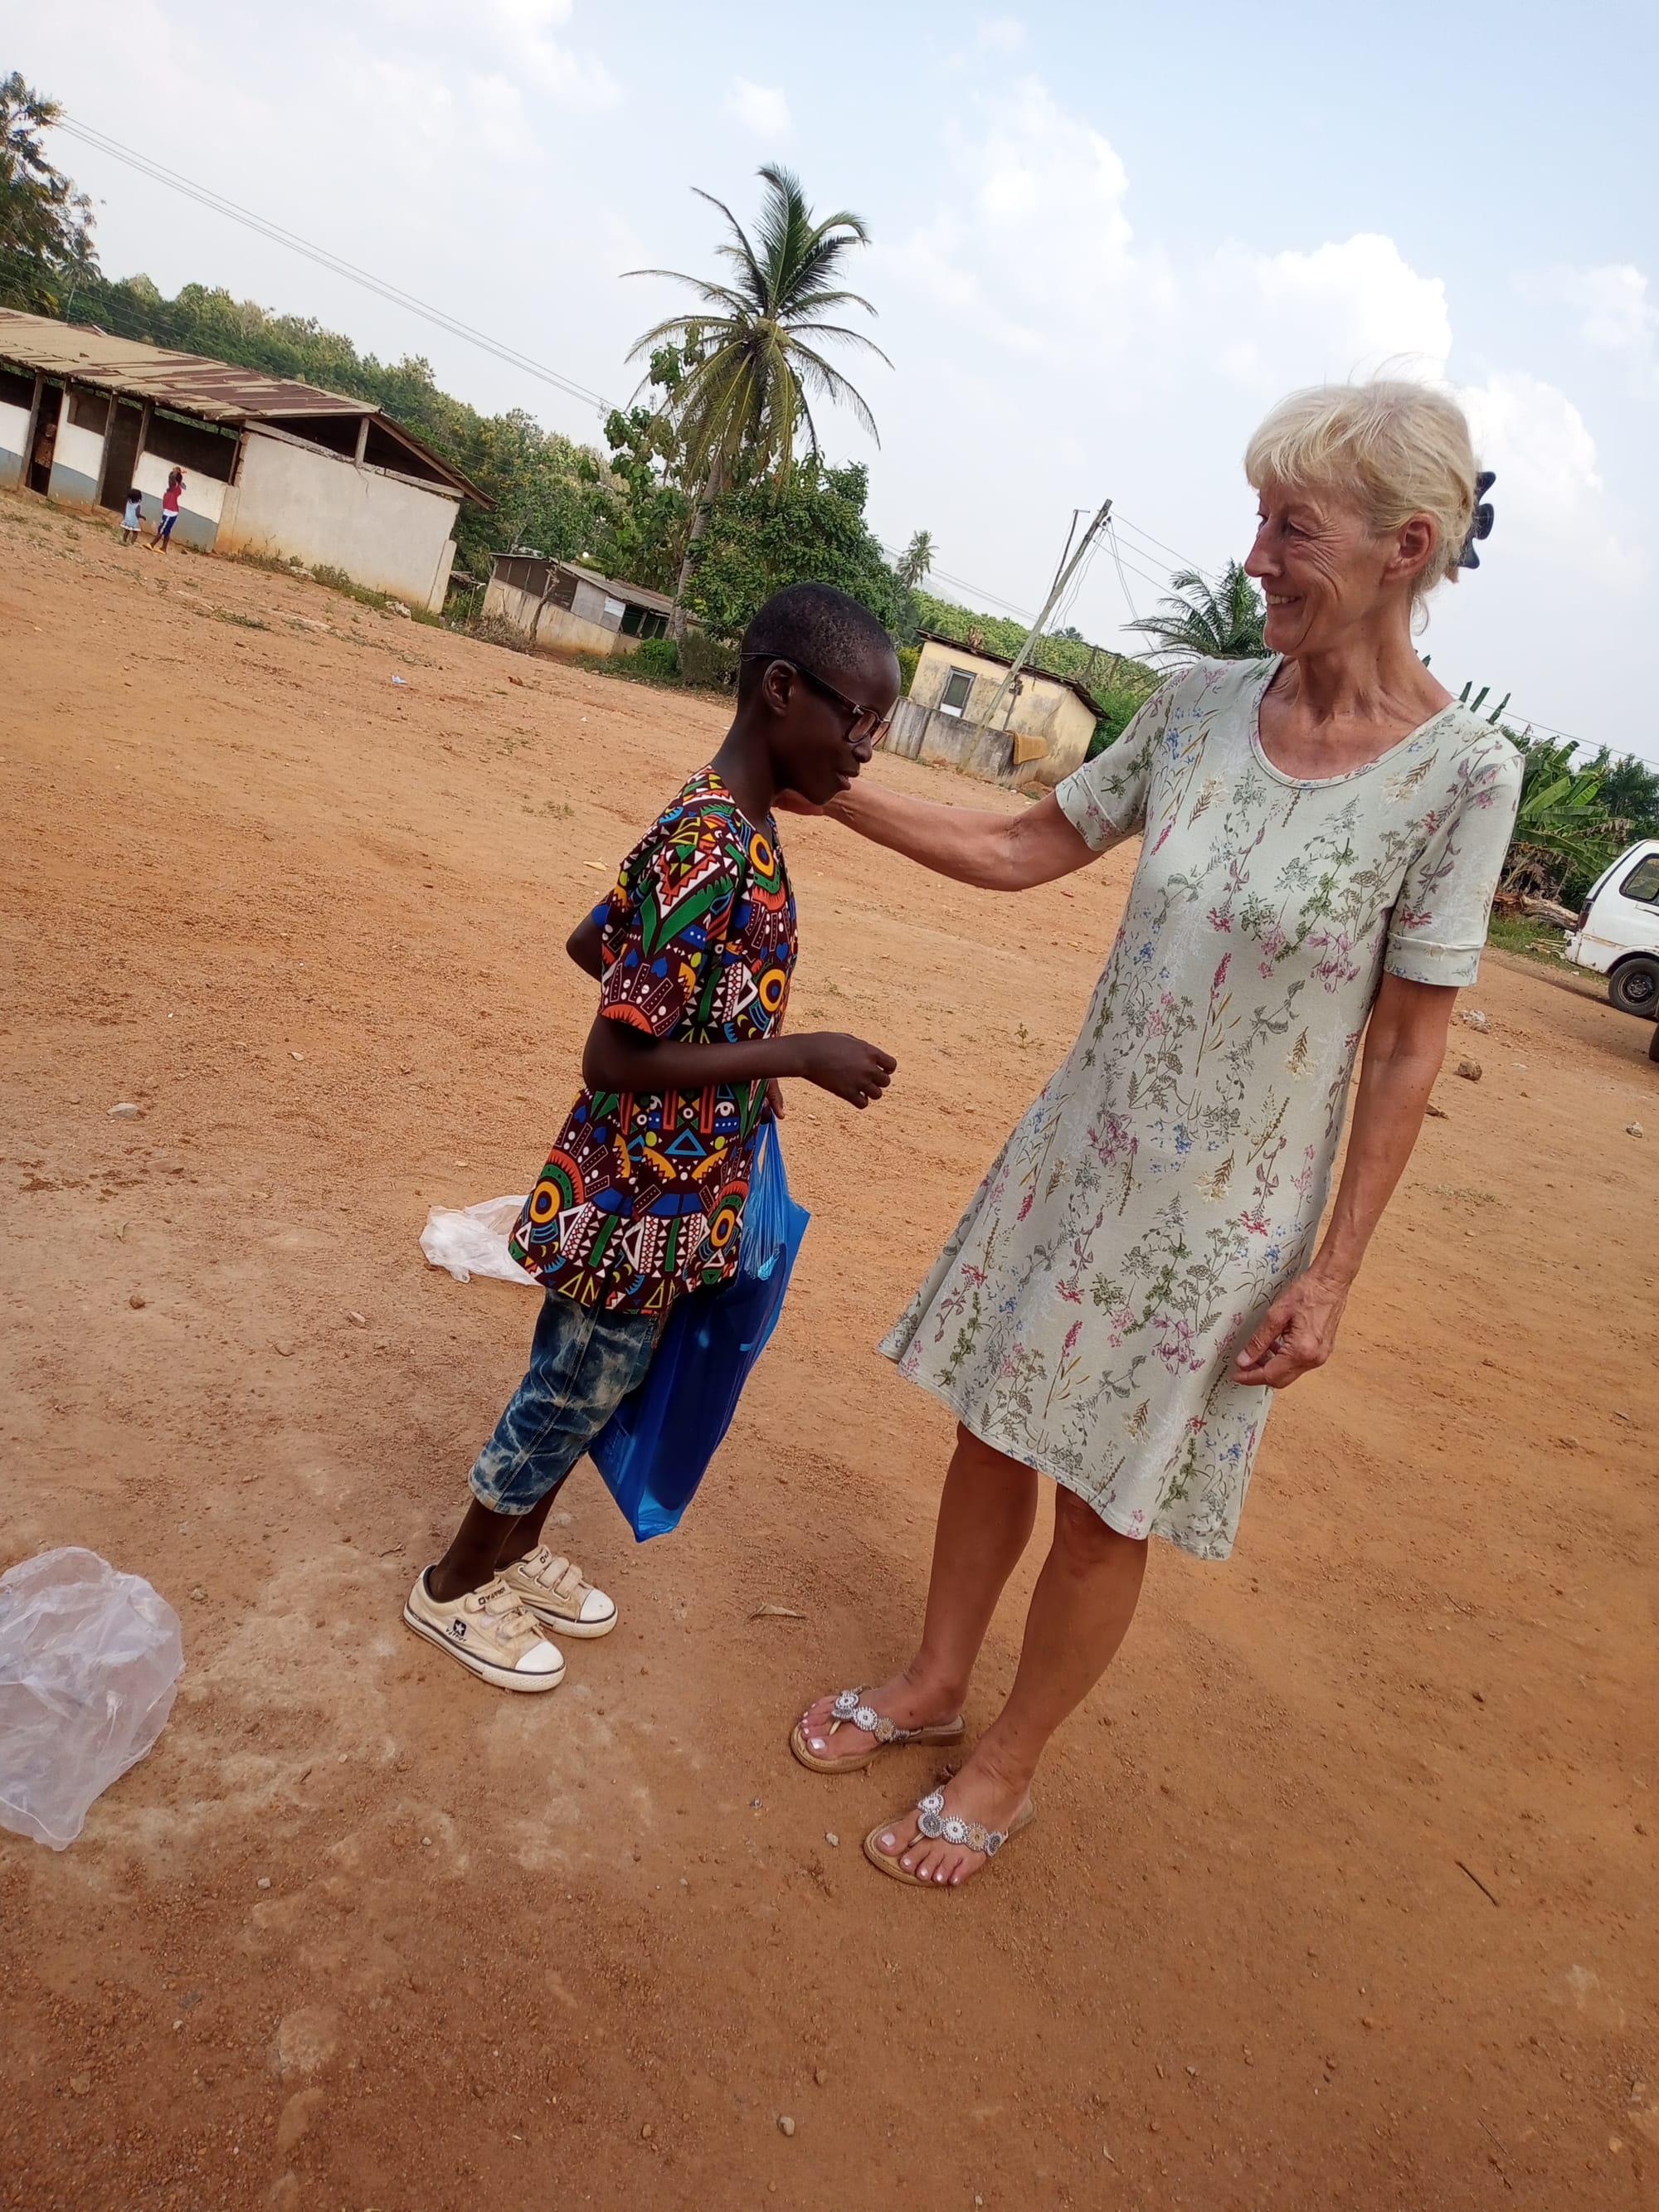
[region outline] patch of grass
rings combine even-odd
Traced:
[[[255,617],[228,610],[215,608],[208,611],[216,618],[229,624],[258,631],[268,630],[270,625]]]
[[[619,654],[609,655],[576,653],[562,657],[568,665],[593,674],[627,681],[651,688],[670,690],[684,696],[710,700],[730,706],[732,694],[727,689],[690,685],[678,676],[659,672],[648,665],[641,665],[639,656]]]
[[[1494,947],[1551,965],[1571,965],[1564,960],[1561,948],[1564,941],[1562,930],[1540,917],[1526,915],[1493,916],[1490,925],[1487,941]]]
[[[554,820],[567,821],[574,818],[574,809],[567,804],[550,799],[545,800],[538,806],[525,804],[523,810],[527,815]]]

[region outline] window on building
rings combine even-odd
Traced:
[[[23,374],[0,367],[0,403],[27,409],[33,407],[36,380],[32,373]]]
[[[643,638],[660,637],[666,633],[666,617],[637,605],[629,604],[623,617],[620,627],[622,635]]]
[[[1620,887],[1621,896],[1648,904],[1659,903],[1659,854],[1650,854],[1640,860],[1626,877]]]
[[[228,483],[233,481],[240,441],[237,433],[223,431],[204,422],[185,419],[158,410],[153,411],[145,441],[145,451],[155,459],[181,466],[190,474]]]
[[[70,404],[70,420],[72,425],[101,435],[106,429],[110,402],[106,395],[72,390]]]
[[[952,667],[948,675],[939,702],[939,712],[957,717],[963,715],[971,696],[975,679],[975,672]]]

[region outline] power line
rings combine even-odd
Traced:
[[[365,270],[151,160],[88,125],[60,116],[54,127],[169,189],[345,278],[595,409],[603,416],[615,404],[599,393]]]

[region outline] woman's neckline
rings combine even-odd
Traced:
[[[1277,782],[1293,789],[1316,789],[1334,787],[1364,776],[1416,744],[1426,731],[1458,708],[1459,702],[1453,700],[1371,759],[1335,775],[1322,777],[1297,776],[1278,766],[1267,753],[1261,732],[1261,708],[1267,691],[1284,661],[1283,654],[1269,657],[1250,719],[1250,742],[1253,757],[1264,771]]]

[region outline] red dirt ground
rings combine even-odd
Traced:
[[[453,1521],[470,1458],[523,1365],[532,1293],[429,1272],[416,1243],[428,1206],[524,1189],[566,1107],[590,991],[560,946],[643,822],[718,740],[717,709],[386,618],[310,584],[201,558],[123,551],[103,526],[0,498],[6,1214],[0,1563],[78,1543],[154,1580],[183,1616],[189,1668],[168,1729],[63,1854],[0,1836],[0,2203],[34,2212],[405,2212],[615,2206],[1337,2208],[1620,2208],[1659,2203],[1655,1279],[1659,1085],[1644,1030],[1579,980],[1494,956],[1470,1001],[1489,1012],[1479,1087],[1448,1077],[1327,1370],[1278,1406],[1234,1562],[1205,1568],[1160,1547],[1122,1660],[1055,1747],[1037,1827],[968,1890],[924,1898],[870,1873],[857,1839],[932,1774],[921,1751],[832,1782],[794,1766],[784,1735],[808,1693],[885,1672],[916,1621],[949,1422],[872,1352],[1006,1130],[1070,1041],[1111,934],[1131,859],[1012,902],[948,887],[814,822],[788,827],[805,938],[796,1023],[859,1029],[900,1055],[890,1098],[865,1119],[799,1090],[787,1131],[793,1177],[816,1214],[786,1320],[684,1529],[637,1551],[590,1469],[572,1483],[568,1543],[623,1613],[549,1699],[507,1699],[469,1680],[399,1626],[404,1589]],[[1009,1679],[1034,1555],[997,1620],[969,1715],[982,1723]],[[1018,805],[946,775],[884,761],[877,776],[969,804]]]

